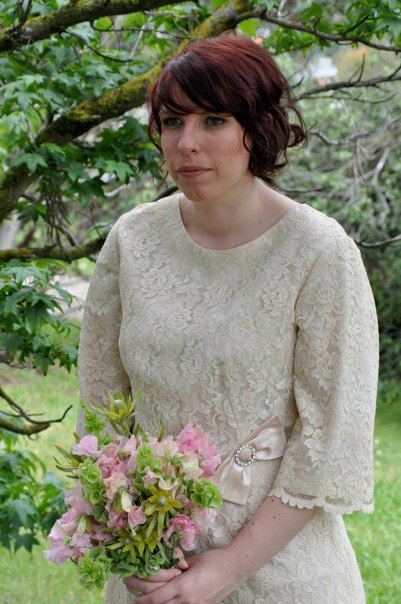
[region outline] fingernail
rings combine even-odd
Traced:
[[[181,570],[177,569],[175,573],[176,577],[177,576],[181,574]]]

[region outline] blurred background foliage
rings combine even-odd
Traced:
[[[309,131],[308,149],[291,152],[291,164],[276,180],[283,192],[336,218],[361,248],[376,300],[380,324],[381,368],[380,405],[389,409],[399,408],[401,361],[401,206],[399,202],[401,163],[400,135],[401,131],[401,8],[398,0],[321,1],[299,0],[202,0],[169,4],[164,0],[71,0],[2,0],[0,11],[0,399],[0,467],[0,530],[3,545],[13,550],[24,547],[29,550],[62,506],[59,479],[43,466],[26,436],[46,442],[47,434],[34,436],[62,418],[67,404],[52,406],[50,392],[31,408],[23,389],[14,388],[13,374],[30,368],[43,375],[63,367],[70,371],[76,364],[79,324],[64,313],[72,299],[68,284],[72,275],[86,281],[112,222],[123,212],[174,190],[170,181],[157,188],[163,177],[162,158],[147,138],[145,91],[169,56],[190,41],[232,30],[251,36],[272,53],[291,83]],[[68,417],[52,429],[73,426]]]

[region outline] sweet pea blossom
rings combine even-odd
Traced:
[[[160,476],[156,473],[152,472],[148,466],[145,469],[146,473],[143,478],[143,482],[145,487],[147,488],[150,484],[155,484]]]
[[[217,508],[199,508],[197,507],[192,511],[191,516],[192,520],[201,531],[207,530],[215,521],[217,514]]]
[[[137,469],[136,454],[136,450],[132,450],[134,451],[131,451],[130,456],[127,462],[127,474],[130,475],[136,474],[135,473]]]
[[[126,487],[128,483],[127,478],[123,473],[119,472],[113,472],[110,477],[105,479],[104,481],[106,488],[106,496],[108,500],[113,500],[117,492],[120,487]]]
[[[170,524],[164,536],[165,540],[168,540],[174,532],[179,534],[180,543],[184,550],[191,550],[195,548],[195,536],[201,532],[201,529],[197,526],[194,523],[189,517],[182,514],[180,514],[170,520]]]
[[[106,524],[108,528],[116,530],[121,530],[126,526],[127,522],[127,513],[123,511],[122,512],[118,512],[112,507],[108,513],[108,520]]]
[[[80,554],[83,554],[85,550],[90,548],[91,546],[90,538],[90,534],[86,533],[79,533],[77,532],[72,536],[71,541],[71,545],[75,546],[78,550]]]
[[[72,548],[68,547],[62,539],[57,541],[52,541],[49,549],[44,552],[44,556],[49,560],[57,564],[61,564],[65,562],[72,557],[73,552]]]
[[[213,475],[221,462],[221,456],[218,447],[215,445],[209,445],[208,445],[199,449],[199,452],[202,457],[202,467],[206,475]]]
[[[180,432],[177,437],[178,445],[179,443],[180,452],[193,451],[197,450],[199,442],[200,434],[198,430],[195,427],[192,422],[189,422]]]
[[[73,488],[66,490],[64,499],[66,504],[69,505],[76,510],[77,513],[81,514],[85,514],[89,515],[92,514],[93,508],[89,502],[83,498],[82,486],[78,481]]]
[[[97,436],[91,435],[85,435],[74,447],[72,450],[72,454],[85,455],[91,456],[96,457],[100,454],[98,440]]]
[[[59,521],[60,525],[60,528],[65,535],[71,535],[78,530],[79,520],[81,515],[75,508],[71,508],[64,513],[61,517]]]
[[[202,468],[199,465],[199,460],[198,456],[193,453],[189,452],[183,455],[182,460],[182,465],[184,473],[184,478],[187,480],[196,480],[202,476],[203,472]]]
[[[156,454],[161,457],[165,457],[167,455],[173,455],[179,452],[179,448],[178,444],[171,436],[167,436],[160,442],[159,442],[155,448],[156,450]]]
[[[121,448],[121,452],[125,454],[129,454],[135,452],[137,447],[137,439],[135,436],[131,436],[125,443]]]
[[[128,523],[131,528],[135,528],[134,527],[145,523],[147,519],[147,517],[140,506],[134,506],[131,511],[128,515]]]

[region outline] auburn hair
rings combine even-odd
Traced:
[[[272,176],[287,164],[287,148],[306,143],[307,137],[304,121],[295,103],[289,84],[271,56],[257,43],[246,37],[237,37],[225,34],[215,38],[201,40],[186,47],[166,64],[157,80],[150,89],[148,100],[149,110],[149,136],[159,150],[162,125],[160,114],[162,107],[182,113],[193,112],[193,104],[206,112],[232,115],[244,129],[244,145],[250,153],[249,168],[252,173],[269,184],[274,184]],[[180,87],[192,106],[182,105],[182,95],[176,94]],[[295,116],[296,123],[290,122],[289,114]]]

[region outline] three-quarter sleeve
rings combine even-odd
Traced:
[[[351,239],[344,235],[333,241],[319,253],[300,290],[295,307],[295,320],[297,328],[294,363],[294,396],[299,415],[290,434],[282,462],[271,493],[281,498],[284,502],[300,507],[319,506],[330,512],[347,513],[357,510],[369,512],[373,510],[373,430],[375,411],[378,365],[378,344],[377,321],[373,297],[359,250]]]
[[[79,350],[78,368],[81,399],[87,402],[98,404],[108,400],[109,395],[121,390],[126,395],[130,390],[130,381],[121,361],[119,350],[119,341],[121,318],[122,313],[121,309],[119,276],[118,229],[118,222],[111,230],[101,251],[92,275],[85,305]],[[82,419],[79,415],[78,422],[78,431],[82,433]]]

